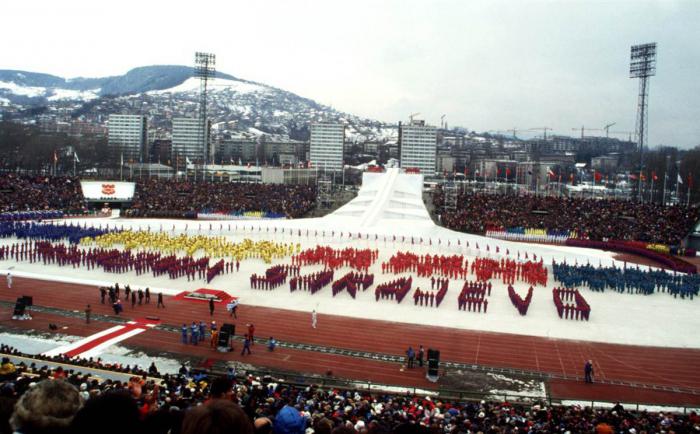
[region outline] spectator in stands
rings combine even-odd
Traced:
[[[253,434],[253,427],[248,418],[239,406],[229,401],[221,400],[215,400],[210,402],[206,405],[202,405],[188,411],[185,416],[182,427],[181,434],[224,434],[228,433],[243,434]]]
[[[15,431],[24,434],[55,434],[70,433],[69,429],[74,417],[83,404],[83,400],[74,386],[63,380],[53,380],[30,384],[30,388],[19,400],[10,419],[10,424]]]
[[[0,175],[0,212],[35,210],[50,210],[81,211],[85,209],[84,199],[79,179],[72,177],[48,176],[44,175],[36,176],[26,176],[9,173]]]

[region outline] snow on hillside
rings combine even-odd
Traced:
[[[31,97],[40,97],[46,94],[47,89],[44,87],[39,87],[25,86],[19,85],[13,82],[0,81],[0,89],[5,89],[14,94],[19,95]]]
[[[88,101],[99,97],[100,88],[92,90],[84,91],[65,89],[52,89],[51,91],[53,94],[47,98],[49,101],[66,100],[79,100]]]
[[[217,92],[225,90],[229,90],[241,94],[259,92],[265,92],[269,89],[264,86],[235,80],[215,78],[211,80],[208,85],[208,90],[212,92]],[[168,89],[147,92],[148,94],[153,95],[172,93],[182,93],[199,92],[200,88],[200,79],[192,77],[189,78],[179,85]]]

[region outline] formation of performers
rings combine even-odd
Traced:
[[[563,263],[552,263],[554,280],[561,282],[564,287],[574,287],[587,286],[594,291],[604,291],[608,289],[623,293],[650,295],[656,292],[664,292],[681,299],[689,298],[692,300],[700,290],[700,274],[685,274],[671,273],[661,270],[642,270],[638,267],[594,267],[590,264],[582,265],[570,265]]]
[[[290,293],[299,290],[309,291],[314,294],[330,283],[333,279],[334,274],[333,270],[324,270],[322,271],[302,276],[298,275],[290,279]]]
[[[370,266],[372,266],[378,257],[378,250],[364,249],[358,249],[349,247],[341,250],[337,250],[327,246],[317,246],[314,248],[305,250],[292,257],[292,264],[300,266],[318,264],[330,269],[337,269],[341,267],[349,267],[359,271],[367,272]]]
[[[38,220],[59,219],[64,217],[64,212],[59,210],[38,210],[36,211],[23,211],[1,212],[0,215],[0,221],[13,221]]]
[[[422,290],[418,287],[414,293],[414,305],[428,306],[433,307],[439,307],[447,293],[449,286],[449,280],[446,278],[437,278],[431,277],[431,291]]]
[[[72,244],[77,244],[82,238],[93,238],[114,231],[100,228],[96,228],[85,225],[82,227],[74,223],[66,224],[65,222],[61,224],[47,224],[32,222],[0,222],[0,238],[16,237],[20,239],[55,241],[66,239]]]
[[[277,265],[267,269],[264,276],[259,276],[255,273],[250,277],[251,289],[258,289],[271,290],[280,286],[286,283],[288,274],[291,272],[296,272],[298,276],[299,267],[292,267],[288,265]]]
[[[274,259],[282,259],[301,249],[299,244],[285,243],[277,243],[269,241],[253,241],[247,238],[237,244],[222,236],[189,235],[185,234],[176,235],[163,231],[137,231],[125,230],[117,232],[111,232],[98,236],[93,239],[87,238],[81,240],[81,244],[88,246],[93,245],[106,248],[110,247],[121,246],[129,250],[145,250],[176,254],[184,252],[189,256],[193,256],[202,250],[205,256],[221,258],[234,258],[239,261],[249,258],[260,258],[266,263],[270,263]]]
[[[418,277],[428,277],[436,275],[452,278],[465,278],[467,273],[467,265],[468,261],[461,255],[443,256],[445,255],[419,255],[409,252],[397,252],[388,261],[381,264],[383,274],[388,273],[398,274],[400,273],[415,272]]]
[[[412,277],[405,278],[405,276],[392,281],[378,285],[375,290],[375,296],[377,301],[380,299],[387,299],[396,300],[399,304],[411,290],[412,282]]]
[[[578,289],[564,288],[555,288],[552,290],[553,296],[553,300],[560,318],[567,319],[584,320],[588,321],[590,314],[590,307],[584,297],[579,293]],[[569,303],[573,301],[575,303]]]
[[[349,272],[345,275],[332,283],[332,295],[334,296],[346,289],[353,299],[356,298],[356,294],[359,287],[363,292],[374,283],[374,274],[364,273]]]
[[[239,263],[227,262],[222,259],[213,266],[209,266],[210,259],[206,257],[197,259],[190,257],[163,256],[156,252],[137,252],[98,248],[82,249],[75,245],[68,245],[43,241],[26,241],[0,247],[0,260],[11,259],[33,263],[41,262],[45,265],[54,264],[75,268],[84,267],[89,270],[101,267],[105,272],[114,273],[124,273],[134,271],[139,275],[150,271],[154,277],[167,274],[171,280],[186,276],[190,280],[205,279],[209,282],[219,274],[232,272],[234,268],[238,269]]]
[[[521,315],[526,315],[533,296],[533,288],[534,287],[530,286],[527,294],[524,300],[515,290],[512,285],[508,285],[508,294],[510,298],[512,303],[516,308]]]
[[[483,312],[486,313],[488,308],[488,301],[486,297],[491,295],[492,284],[489,281],[488,283],[479,281],[475,282],[466,281],[458,298],[458,309],[466,311],[481,312],[483,307]]]
[[[515,260],[505,259],[497,260],[489,258],[477,258],[472,262],[471,271],[479,281],[487,281],[493,278],[500,278],[502,282],[510,285],[514,284],[516,280],[525,282],[531,285],[541,285],[546,286],[547,282],[547,271],[541,259],[538,263],[534,254],[532,261],[516,262]]]

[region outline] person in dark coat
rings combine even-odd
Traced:
[[[210,316],[213,316],[215,308],[214,300],[215,299],[211,298],[209,300],[209,306]]]
[[[157,308],[159,308],[162,306],[164,309],[165,307],[163,301],[163,296],[162,292],[160,292],[158,293],[157,302]]]
[[[587,360],[584,366],[584,372],[585,382],[588,383],[593,383],[593,378],[592,380],[594,370],[593,367],[592,362],[591,360]]]

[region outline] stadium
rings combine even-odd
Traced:
[[[36,377],[67,377],[86,396],[97,396],[108,387],[130,390],[140,408],[182,409],[220,394],[222,379],[250,416],[275,416],[285,404],[296,405],[307,421],[291,421],[322,432],[327,421],[351,424],[354,430],[381,430],[381,423],[414,422],[438,429],[459,424],[468,432],[490,429],[540,429],[579,432],[600,424],[688,429],[698,422],[693,410],[700,405],[700,339],[695,331],[698,284],[693,258],[685,259],[645,247],[677,242],[690,232],[698,217],[695,208],[648,210],[662,214],[627,230],[633,238],[599,237],[604,230],[617,231],[601,217],[573,226],[574,216],[559,214],[556,231],[513,229],[517,210],[534,198],[502,196],[495,214],[509,217],[502,226],[494,216],[477,221],[495,207],[480,195],[461,198],[467,207],[441,216],[444,227],[435,223],[423,200],[423,175],[390,169],[383,173],[365,172],[356,198],[323,217],[304,217],[315,205],[316,193],[312,187],[233,183],[229,186],[181,181],[119,182],[5,175],[0,248],[2,327],[3,377],[14,390],[26,390]],[[121,210],[82,211],[88,203],[124,203]],[[22,199],[41,205],[42,211],[25,212]],[[176,424],[170,419],[153,422],[154,432]],[[553,207],[579,205],[562,198],[550,198]],[[590,207],[622,207],[618,201],[607,200]],[[441,188],[431,191],[435,204],[445,199]]]

